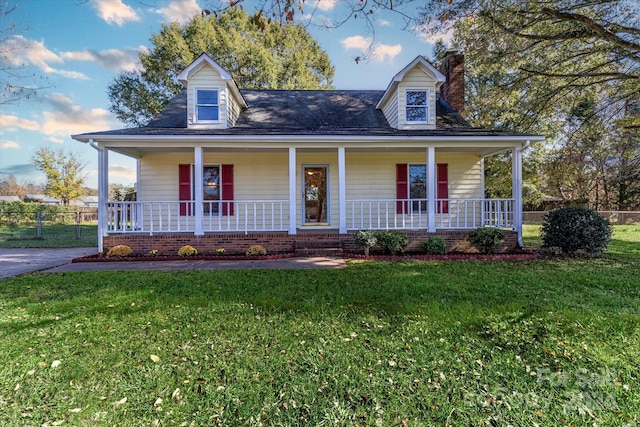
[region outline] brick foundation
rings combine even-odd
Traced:
[[[249,247],[256,244],[263,246],[269,254],[298,252],[306,254],[310,254],[317,250],[336,248],[343,252],[362,253],[363,249],[356,246],[353,234],[325,233],[320,232],[292,235],[285,233],[256,233],[246,234],[224,233],[206,234],[202,236],[196,236],[190,233],[172,233],[151,235],[135,234],[114,234],[104,237],[103,244],[105,253],[112,247],[118,245],[127,245],[137,254],[143,255],[154,249],[163,255],[175,255],[181,246],[190,245],[197,249],[200,254],[215,254],[217,249],[224,248],[226,254],[244,254]],[[477,252],[466,240],[469,231],[455,230],[443,230],[433,233],[429,233],[425,231],[409,231],[405,232],[410,242],[404,250],[410,252],[422,252],[422,244],[431,237],[438,236],[445,240],[448,252]],[[505,229],[505,238],[500,245],[499,252],[504,253],[518,249],[517,238],[517,233]],[[371,253],[381,252],[379,248],[373,247]]]

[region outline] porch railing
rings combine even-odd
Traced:
[[[143,233],[196,232],[195,201],[137,201],[135,202],[107,202],[107,233]],[[236,200],[215,202],[205,201],[202,205],[202,232],[256,232],[289,231],[289,200],[258,200],[248,201]],[[427,200],[389,199],[363,199],[361,200],[348,200],[346,206],[346,223],[349,230],[365,229],[380,230],[398,229],[413,230],[424,230],[428,228]],[[514,228],[514,199],[437,199],[434,220],[436,229],[470,229],[485,226],[501,228]]]
[[[138,201],[134,202],[107,202],[107,231],[113,233],[152,233],[175,232],[195,232],[196,228],[195,208],[197,203],[191,201]],[[202,227],[204,232],[254,232],[287,231],[288,227],[289,204],[288,200],[260,200],[246,201],[236,200],[215,202],[208,201],[202,203],[203,219]]]
[[[428,229],[427,199],[379,199],[373,200],[347,200],[347,228],[351,230],[364,229]],[[501,228],[514,228],[514,199],[437,199],[434,220],[436,229],[471,229],[486,226]]]

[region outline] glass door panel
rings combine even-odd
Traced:
[[[327,224],[328,220],[327,199],[328,199],[327,186],[327,166],[303,167],[304,181],[304,223],[308,225],[319,224]]]

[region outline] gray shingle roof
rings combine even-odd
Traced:
[[[523,135],[474,128],[442,99],[438,96],[436,107],[436,130],[397,130],[390,126],[381,110],[376,109],[376,105],[383,95],[385,91],[369,90],[241,90],[242,95],[249,107],[242,111],[235,126],[227,129],[187,129],[187,92],[183,89],[146,127],[83,134],[86,138],[95,135],[133,135],[137,136],[182,135],[236,135],[240,136],[261,135],[347,135],[370,136],[426,136],[471,135],[485,136],[500,135]]]

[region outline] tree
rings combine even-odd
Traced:
[[[195,16],[190,22],[182,26],[176,23],[162,26],[162,30],[151,37],[152,49],[139,55],[144,71],[120,73],[109,85],[108,92],[111,103],[110,109],[121,121],[134,126],[143,126],[167,104],[182,88],[176,77],[179,73],[203,53],[207,53],[219,64],[231,73],[238,86],[244,89],[331,89],[334,70],[327,55],[302,25],[290,23],[282,24],[258,14],[251,16],[237,8],[231,8],[218,15]]]
[[[633,151],[632,129],[638,125],[640,117],[630,114],[640,93],[640,62],[638,16],[627,15],[629,3],[622,0],[605,2],[595,1],[551,2],[540,0],[518,1],[502,0],[453,1],[453,5],[435,2],[423,11],[424,23],[430,31],[441,30],[451,23],[455,26],[455,47],[465,53],[467,73],[466,87],[468,119],[476,126],[543,134],[555,143],[538,164],[538,189],[572,202],[589,201],[595,208],[613,208],[630,205],[615,203],[615,194],[622,194],[624,200],[634,200],[633,192],[627,196],[626,188],[634,188],[633,181],[621,180],[617,169],[628,163],[628,153]],[[500,194],[506,182],[508,163],[495,158],[487,161],[488,173],[486,183],[488,192]],[[620,36],[630,43],[620,43]],[[625,134],[626,145],[620,145]]]
[[[66,154],[62,149],[54,150],[48,147],[42,147],[36,151],[32,161],[39,170],[45,173],[47,180],[44,189],[45,194],[58,198],[66,205],[71,201],[83,195],[83,186],[85,179],[83,172],[86,164],[81,162],[74,154]]]
[[[127,185],[116,183],[109,185],[109,200],[118,201],[136,201],[136,187],[133,185]]]

